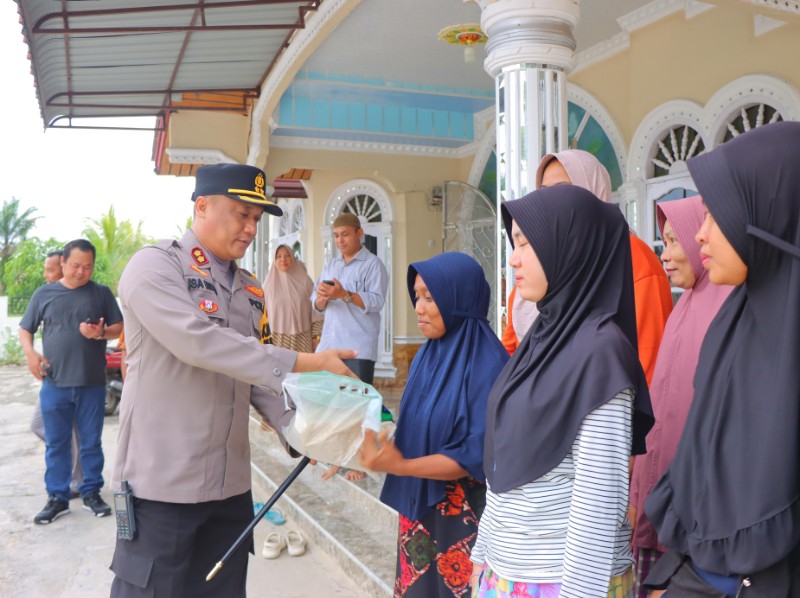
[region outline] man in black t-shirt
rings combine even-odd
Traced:
[[[85,508],[98,517],[109,515],[111,511],[99,494],[103,484],[102,472],[104,461],[101,443],[105,401],[105,340],[118,337],[122,327],[122,315],[110,288],[91,281],[96,253],[93,245],[88,240],[80,239],[67,243],[61,261],[63,276],[57,283],[40,287],[34,294],[20,324],[19,336],[31,373],[42,382],[40,398],[46,441],[46,462],[45,483],[49,499],[45,508],[33,518],[36,524],[46,524],[69,511],[71,467],[71,437],[73,426],[77,429],[80,442],[84,479],[79,489]],[[43,323],[43,356],[34,350],[33,337]]]

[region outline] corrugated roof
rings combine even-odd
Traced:
[[[274,63],[297,29],[304,27],[306,15],[319,6],[322,0],[103,0],[85,1],[17,0],[24,35],[28,44],[42,117],[46,126],[64,126],[63,118],[112,116],[159,115],[178,109],[245,111],[248,101],[255,97]],[[186,101],[202,91],[207,99],[222,91],[230,92],[219,102],[205,101],[201,107]]]

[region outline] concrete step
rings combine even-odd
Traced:
[[[291,521],[288,525],[297,527],[313,545],[319,547],[334,559],[352,581],[372,597],[391,596],[394,583],[397,534],[397,513],[384,505],[377,498],[383,481],[369,478],[353,483],[338,475],[324,482],[320,477],[327,469],[321,465],[309,465],[288,489],[277,505]],[[275,434],[261,430],[260,419],[251,416],[250,431],[254,500],[265,502],[300,460],[290,458],[279,443]]]

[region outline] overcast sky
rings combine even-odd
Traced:
[[[151,158],[154,132],[67,130],[49,129],[44,132],[27,55],[27,46],[23,41],[15,2],[0,1],[0,80],[5,85],[2,100],[3,128],[0,140],[0,202],[15,197],[19,199],[23,208],[36,207],[39,218],[33,234],[43,238],[52,236],[64,241],[79,237],[88,218],[97,218],[113,204],[118,218],[142,221],[145,234],[155,237],[173,237],[191,214],[190,196],[195,180],[190,177],[156,176]]]

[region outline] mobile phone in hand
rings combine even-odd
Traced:
[[[95,325],[99,323],[99,320],[93,320],[90,318],[86,318],[85,323],[92,325]]]
[[[323,280],[322,282],[327,285],[331,286],[335,286],[335,284],[333,280]]]

